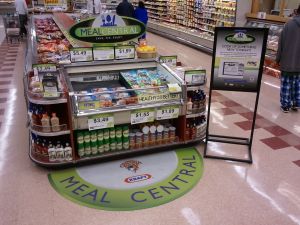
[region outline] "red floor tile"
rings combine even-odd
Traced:
[[[271,149],[276,150],[288,147],[290,147],[290,145],[289,144],[278,137],[270,137],[272,138],[261,139],[262,142],[271,148]]]
[[[229,108],[223,108],[219,109],[215,109],[215,111],[221,114],[226,116],[227,115],[231,115],[236,114],[234,111]]]
[[[9,91],[9,89],[0,89],[0,93],[8,93]]]
[[[247,112],[243,113],[239,113],[241,116],[249,120],[253,120],[253,112]],[[264,117],[261,117],[261,116],[257,114],[256,117],[256,119],[260,119]]]
[[[296,160],[298,161],[293,161],[294,165],[295,163],[299,168],[300,166],[300,160]]]
[[[212,96],[222,96],[219,92],[213,91],[212,92]]]
[[[289,134],[292,134],[287,130],[285,130],[285,129],[281,127],[276,125],[277,126],[267,127],[263,129],[265,129],[271,133],[275,136],[281,136]]]
[[[1,71],[6,72],[13,72],[14,70],[14,68],[8,68],[6,69],[1,69]]]
[[[230,107],[232,110],[239,114],[241,113],[245,113],[252,112],[250,110],[242,106],[233,106],[235,107]]]
[[[213,96],[212,100],[213,99],[214,99],[218,101],[219,102],[224,102],[230,100],[226,97],[221,95],[219,96]]]
[[[296,135],[290,133],[290,134],[285,135],[278,137],[280,138],[286,142],[290,145],[292,146],[296,146],[300,145],[300,137]]]
[[[5,109],[0,109],[0,115],[4,115],[4,113]]]
[[[15,63],[4,63],[3,66],[15,66]]]
[[[300,150],[300,145],[296,146],[293,146],[297,149]]]
[[[257,119],[256,122],[257,125],[263,128],[276,126],[276,124],[264,118],[259,118],[261,119]]]
[[[6,85],[11,84],[11,81],[0,81],[0,85]]]
[[[1,75],[0,73],[0,78],[8,78],[13,76],[13,74],[3,74]]]
[[[7,100],[6,98],[0,98],[0,103],[4,103],[8,101]]]
[[[241,105],[233,101],[227,101],[220,103],[227,107],[230,107],[239,106]]]
[[[252,126],[252,121],[248,120],[247,121],[237,122],[235,122],[236,125],[242,129],[246,131],[251,130]],[[260,127],[256,125],[255,128],[256,129],[260,128]]]

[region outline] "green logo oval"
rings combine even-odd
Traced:
[[[127,17],[121,17],[115,14],[111,13],[106,13],[94,18],[90,18],[86,20],[80,22],[71,27],[69,32],[72,37],[78,40],[85,42],[99,44],[112,44],[129,41],[133,39],[137,38],[143,35],[146,30],[145,25],[141,22],[133,18]]]
[[[255,41],[255,37],[254,37],[243,32],[236,32],[238,33],[227,35],[225,38],[225,40],[230,43],[237,44],[246,44],[251,43]]]

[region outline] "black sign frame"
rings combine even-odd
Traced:
[[[257,111],[258,104],[260,92],[261,82],[263,72],[263,68],[266,50],[267,44],[268,32],[269,28],[256,28],[234,27],[216,27],[215,30],[213,53],[211,72],[211,76],[209,96],[208,109],[207,123],[206,132],[206,136],[204,152],[204,158],[208,158],[241,162],[252,164],[253,163],[252,152],[252,147]],[[256,89],[254,90],[244,90],[237,88],[232,90],[228,87],[223,89],[218,88],[214,88],[214,75],[217,45],[218,36],[219,32],[228,31],[234,32],[238,30],[255,31],[261,32],[262,36],[262,41],[260,62],[258,75]],[[212,93],[215,90],[230,91],[256,93],[256,97],[251,129],[250,138],[228,136],[211,134],[209,132],[209,126],[211,105]],[[248,147],[248,159],[237,158],[233,157],[221,156],[212,155],[208,154],[208,142],[216,142],[232,144],[240,145],[244,145]]]

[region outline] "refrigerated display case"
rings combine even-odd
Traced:
[[[264,20],[260,19],[248,18],[248,20],[245,26],[248,27],[254,27],[269,28],[269,33],[267,43],[267,48],[265,57],[264,68],[264,73],[278,78],[280,77],[280,72],[279,67],[276,62],[276,56],[278,48],[278,43],[280,35],[283,29],[284,23],[271,21]]]

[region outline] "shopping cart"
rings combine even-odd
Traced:
[[[3,18],[4,25],[7,42],[9,42],[9,40],[12,44],[13,40],[18,40],[19,43],[21,38],[20,34],[20,30],[19,15],[16,13],[12,14],[6,14]]]

